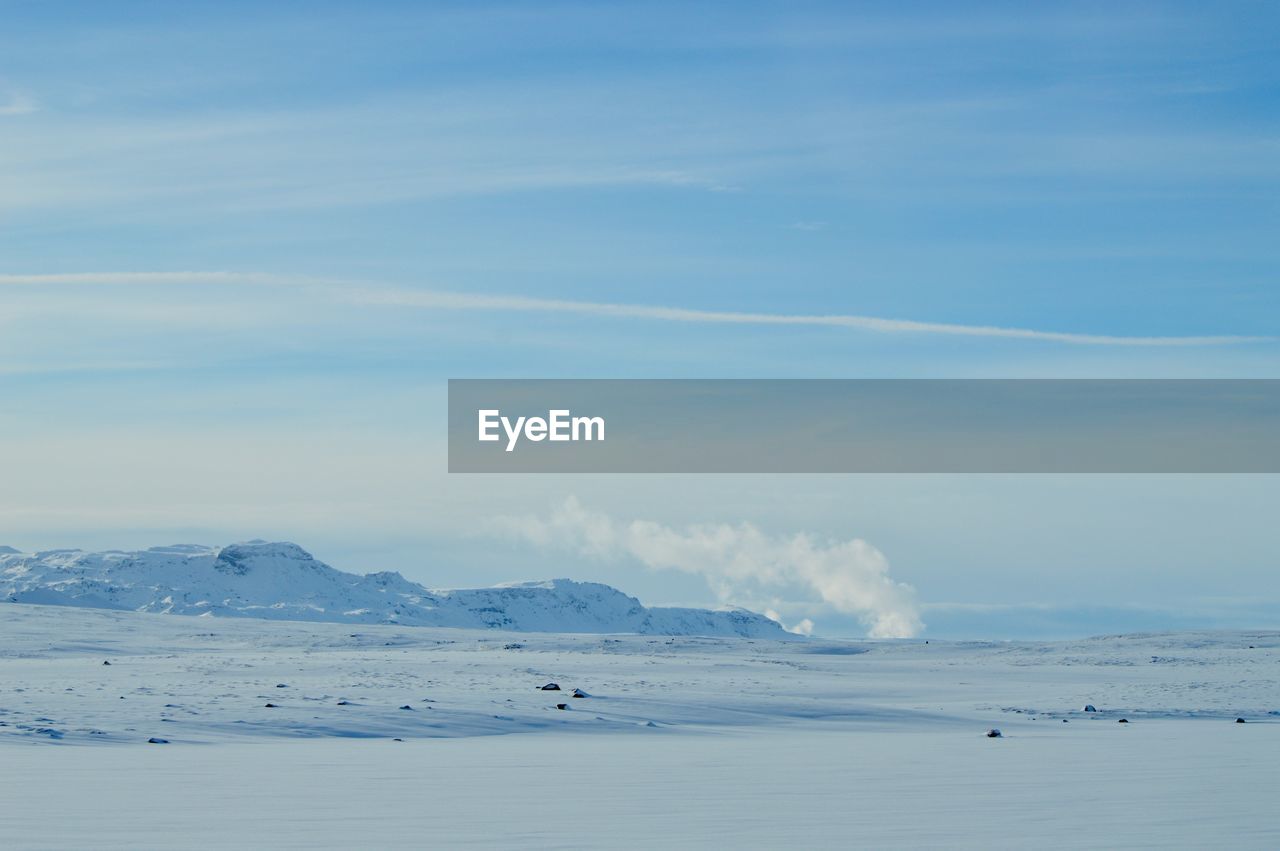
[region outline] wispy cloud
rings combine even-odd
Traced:
[[[39,110],[39,105],[37,101],[28,95],[18,92],[0,92],[0,116],[10,116],[30,114]]]
[[[1131,336],[1082,333],[998,326],[948,323],[847,314],[793,314],[695,309],[683,307],[559,299],[512,295],[488,295],[402,287],[319,277],[221,271],[179,271],[175,272],[106,272],[0,275],[0,286],[42,286],[219,285],[304,287],[343,302],[373,306],[406,307],[434,310],[552,313],[662,322],[715,324],[830,327],[882,333],[917,334],[1038,341],[1078,345],[1156,347],[1225,345],[1276,341],[1276,337],[1236,335],[1167,336]]]
[[[159,361],[104,361],[90,362],[87,361],[51,364],[20,364],[6,363],[0,364],[0,376],[45,375],[152,371],[172,368],[172,364]]]
[[[654,187],[701,192],[733,191],[738,186],[728,151],[714,158],[689,148],[709,144],[676,132],[640,140],[637,116],[611,102],[617,95],[599,83],[576,83],[546,88],[529,81],[514,93],[509,82],[499,86],[471,86],[401,95],[372,94],[356,104],[341,102],[273,109],[176,110],[172,111],[71,109],[52,113],[0,137],[0,175],[8,187],[0,198],[0,209],[17,214],[108,207],[129,218],[151,219],[159,210],[195,216],[266,210],[334,208],[447,198],[519,194],[549,190]],[[553,118],[558,114],[597,114],[610,109],[616,119],[582,122]]]
[[[231,272],[207,271],[176,271],[172,272],[103,272],[40,274],[0,274],[0,285],[19,286],[129,285],[144,284],[233,284],[258,283],[281,284],[297,280],[277,275]]]
[[[445,309],[497,310],[568,313],[610,317],[693,323],[832,327],[887,333],[908,333],[1027,340],[1089,345],[1132,346],[1178,346],[1215,345],[1271,341],[1271,337],[1221,335],[1215,336],[1119,336],[1050,331],[996,326],[943,323],[842,314],[813,315],[702,310],[674,307],[548,299],[514,296],[488,296],[428,291],[396,290],[372,290],[352,293],[351,298],[362,303]]]
[[[750,605],[762,595],[792,592],[819,598],[823,604],[840,613],[857,617],[866,627],[871,638],[911,638],[923,628],[913,587],[890,578],[887,561],[881,552],[863,540],[820,541],[802,533],[783,536],[768,535],[751,524],[694,525],[679,529],[648,521],[620,522],[605,514],[587,510],[572,496],[545,517],[531,516],[504,519],[499,526],[538,546],[558,546],[595,558],[628,557],[656,570],[675,570],[702,576],[723,604]],[[812,630],[813,623],[806,619],[795,627],[806,633]]]

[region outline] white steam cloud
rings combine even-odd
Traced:
[[[818,541],[805,533],[771,537],[750,524],[697,525],[678,529],[647,521],[619,522],[603,513],[588,511],[572,496],[545,517],[504,518],[503,527],[537,546],[565,548],[596,558],[632,557],[652,569],[671,569],[702,576],[723,604],[745,605],[764,596],[799,592],[865,624],[871,638],[902,638],[916,636],[923,627],[913,587],[890,578],[886,557],[861,538],[842,541]],[[806,618],[794,630],[809,633],[814,625]]]

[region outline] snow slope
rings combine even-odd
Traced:
[[[390,571],[360,576],[339,571],[318,560],[295,544],[252,541],[221,547],[178,545],[131,552],[56,550],[27,554],[0,546],[0,598],[12,602],[176,614],[251,617],[284,620],[477,628],[574,633],[623,633],[760,637],[784,637],[782,627],[764,616],[741,610],[718,611],[678,608],[646,608],[636,599],[606,585],[562,579],[465,590],[430,590]]]

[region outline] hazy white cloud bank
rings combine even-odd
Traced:
[[[724,605],[760,606],[760,600],[788,601],[798,596],[844,615],[854,616],[865,625],[871,638],[899,638],[915,636],[922,628],[914,587],[891,579],[887,559],[875,547],[860,539],[820,541],[804,533],[780,536],[768,535],[749,523],[697,525],[675,528],[648,521],[619,521],[603,513],[588,510],[571,497],[547,515],[503,518],[502,528],[538,546],[564,548],[589,557],[605,559],[632,558],[652,569],[680,571],[701,576]],[[814,625],[807,618],[793,628],[808,633]]]

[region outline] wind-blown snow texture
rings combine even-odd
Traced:
[[[687,608],[647,608],[637,600],[607,585],[562,579],[461,590],[430,590],[391,571],[361,576],[340,571],[318,560],[295,544],[252,541],[221,547],[178,545],[131,552],[56,550],[27,554],[0,546],[0,598],[12,602],[174,614],[249,617],[283,620],[499,629],[527,632],[783,637],[785,633],[775,621],[745,610],[717,611]]]
[[[290,738],[445,738],[540,732],[638,733],[825,724],[866,731],[946,731],[967,738],[998,726],[1010,738],[1127,719],[1135,726],[1152,720],[1231,724],[1238,715],[1272,735],[1280,731],[1280,633],[1198,633],[1110,637],[1063,643],[781,641],[719,637],[540,634],[377,625],[361,626],[240,619],[189,619],[139,613],[14,604],[0,612],[0,740],[145,743],[152,736],[179,743]],[[572,698],[575,687],[590,696]]]

